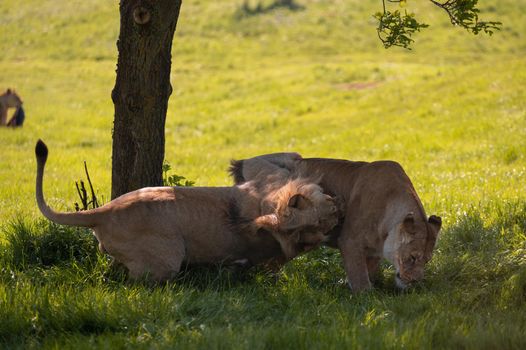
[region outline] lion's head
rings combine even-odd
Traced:
[[[424,267],[427,262],[431,260],[433,251],[441,226],[441,218],[433,215],[426,220],[424,215],[422,218],[415,218],[414,213],[408,213],[397,228],[397,232],[393,232],[389,234],[384,244],[384,256],[395,266],[396,272],[396,285],[400,288],[404,289],[416,282],[424,279]]]
[[[20,97],[14,90],[8,89],[7,89],[5,93],[1,95],[3,102],[7,108],[17,108],[21,106],[23,102],[22,101]]]
[[[274,206],[272,214],[258,218],[258,224],[268,229],[279,242],[285,255],[290,259],[302,252],[308,250],[328,240],[328,234],[331,229],[336,226],[341,215],[338,204],[336,199],[323,193],[322,187],[306,179],[294,179],[268,196],[265,201]]]
[[[319,185],[301,180],[292,180],[278,191],[277,196],[282,198],[277,203],[276,213],[280,219],[280,231],[292,231],[297,229],[310,227],[315,231],[327,232],[338,223],[338,207],[334,198],[324,193],[322,189]]]

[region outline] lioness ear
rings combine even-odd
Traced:
[[[278,229],[279,223],[278,218],[276,214],[270,214],[262,216],[261,216],[255,219],[254,222],[257,228],[262,228],[271,231],[275,231]]]
[[[403,221],[403,226],[406,232],[411,233],[415,233],[416,231],[415,229],[414,216],[413,212],[411,212],[407,214]]]
[[[6,92],[8,93],[6,94],[11,94],[12,92],[10,88],[8,88]]]
[[[433,215],[431,215],[428,220],[429,224],[435,228],[437,235],[441,228],[442,222],[441,217]]]
[[[295,194],[289,199],[288,206],[289,207],[300,209],[300,210],[305,209],[310,206],[311,206],[311,203],[309,199],[304,196],[300,194]]]

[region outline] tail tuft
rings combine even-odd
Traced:
[[[36,145],[35,150],[36,158],[46,160],[48,155],[48,149],[44,142],[43,141],[39,139]]]
[[[236,185],[238,185],[245,182],[245,179],[243,175],[243,160],[231,160],[231,165],[228,170],[230,174],[233,178]]]

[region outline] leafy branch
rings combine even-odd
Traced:
[[[448,15],[452,24],[466,29],[476,35],[482,31],[487,34],[492,35],[495,30],[500,30],[501,22],[493,21],[479,21],[478,13],[481,11],[477,8],[478,0],[449,0],[442,2],[434,0],[429,0],[434,4],[445,11]]]
[[[380,21],[377,30],[378,36],[386,49],[392,46],[398,46],[410,49],[410,44],[415,41],[411,38],[413,34],[423,28],[429,27],[424,23],[420,23],[415,19],[414,14],[408,14],[406,10],[403,15],[397,9],[395,12],[385,11],[382,13],[377,13],[373,16]]]
[[[385,0],[382,0],[383,12],[378,12],[374,16],[379,22],[377,29],[378,36],[386,49],[392,46],[397,46],[409,49],[412,42],[414,42],[412,35],[424,28],[428,27],[428,25],[417,21],[414,14],[406,11],[402,14],[398,9],[392,12],[387,9]],[[434,0],[428,0],[433,4],[446,11],[453,25],[462,27],[476,35],[483,32],[491,36],[496,30],[500,30],[502,23],[495,21],[480,21],[478,15],[481,11],[477,8],[478,0],[448,0],[444,1]],[[387,0],[390,3],[397,3],[403,8],[406,4],[407,0]]]

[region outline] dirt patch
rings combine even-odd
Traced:
[[[353,82],[351,83],[344,83],[336,85],[336,88],[347,91],[352,90],[361,90],[373,88],[377,87],[380,83],[378,82]]]

